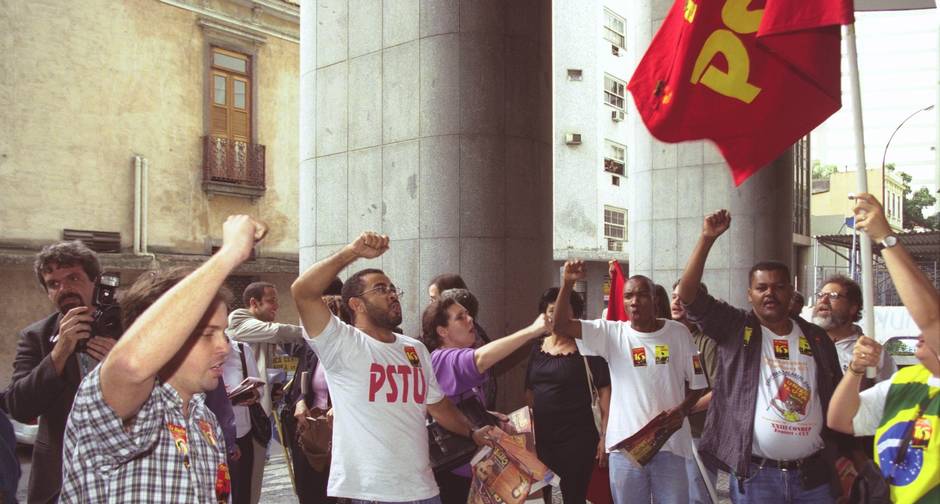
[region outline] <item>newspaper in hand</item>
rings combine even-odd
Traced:
[[[248,376],[235,388],[227,393],[228,397],[233,404],[245,401],[252,397],[252,391],[257,388],[265,386],[265,382],[259,378]]]
[[[610,451],[618,450],[635,463],[644,467],[660,450],[665,443],[675,432],[681,428],[690,408],[698,399],[701,395],[701,391],[694,391],[688,394],[680,405],[668,411],[661,412],[636,433],[611,447]]]
[[[489,445],[482,448],[471,462],[473,470],[469,504],[522,504],[532,492],[539,490],[547,484],[558,484],[559,478],[540,461],[533,452],[526,449],[526,436],[522,434],[511,435],[498,428],[493,428],[488,436]]]

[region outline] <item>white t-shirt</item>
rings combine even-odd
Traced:
[[[605,444],[608,448],[634,434],[661,412],[677,406],[686,398],[685,385],[687,381],[691,389],[702,389],[708,386],[702,367],[694,364],[698,352],[686,327],[678,322],[666,320],[662,329],[651,333],[643,333],[632,329],[629,322],[601,320],[582,320],[582,338],[576,342],[582,355],[596,355],[605,358],[609,364],[612,386],[609,416]],[[691,458],[691,433],[687,418],[680,429],[671,436],[662,449],[687,458]]]
[[[856,334],[834,342],[843,375],[848,372],[848,366],[852,359],[855,345],[860,335]],[[897,371],[897,367],[892,357],[884,350],[881,355],[875,379],[876,382],[887,380]]]
[[[821,435],[824,419],[817,389],[817,368],[808,342],[797,324],[793,323],[791,333],[785,336],[778,336],[766,327],[762,327],[762,350],[758,394],[756,403],[752,454],[777,460],[794,460],[804,458],[823,448]]]
[[[880,425],[884,412],[887,395],[891,386],[891,379],[879,382],[873,386],[859,393],[860,399],[859,409],[853,419],[853,431],[855,436],[873,436]],[[928,386],[933,387],[940,387],[940,378],[932,376],[928,380]]]
[[[327,492],[329,496],[378,501],[411,501],[431,498],[439,493],[429,461],[426,421],[426,404],[435,404],[444,398],[437,383],[426,347],[416,339],[397,334],[394,342],[384,343],[341,321],[334,316],[320,335],[312,339],[304,333],[325,369],[334,411],[332,459]]]

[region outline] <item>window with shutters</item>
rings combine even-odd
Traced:
[[[253,72],[252,57],[246,54],[215,46],[210,46],[207,78],[209,82],[207,88],[208,133],[204,138],[204,168],[203,184],[206,191],[253,198],[261,195],[265,187],[265,146],[253,143],[252,120]]]
[[[212,47],[212,72],[210,134],[247,142],[251,140],[250,99],[251,95],[250,60],[248,56],[216,47]]]

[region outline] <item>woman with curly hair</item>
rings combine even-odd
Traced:
[[[473,348],[476,337],[473,319],[466,308],[453,298],[442,298],[432,302],[425,310],[422,319],[422,341],[431,353],[431,362],[441,390],[453,403],[459,404],[463,401],[479,401],[481,408],[484,402],[481,386],[488,378],[487,370],[529,341],[550,331],[550,325],[544,315],[540,315],[529,326],[510,335],[497,339],[478,348]],[[458,503],[466,504],[470,486],[470,468],[468,463],[450,473],[435,473],[441,493],[442,504]]]

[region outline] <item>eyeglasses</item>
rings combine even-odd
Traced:
[[[404,290],[400,289],[393,285],[379,284],[372,288],[362,292],[359,296],[362,296],[368,293],[375,292],[379,293],[381,295],[387,295],[393,293],[400,298],[404,294]]]
[[[816,295],[818,301],[823,301],[821,300],[827,299],[831,302],[836,300],[843,299],[847,299],[847,295],[836,292],[818,292]]]

